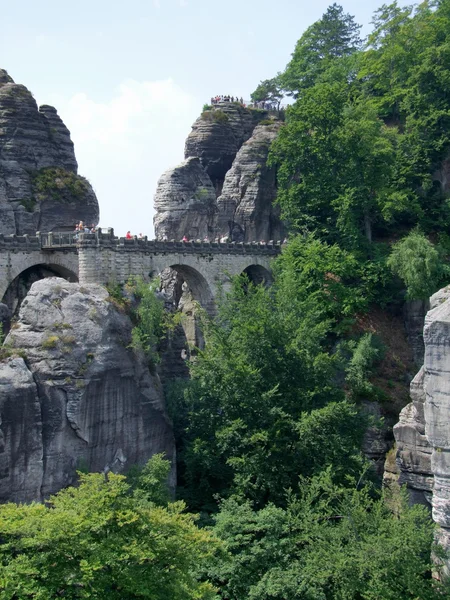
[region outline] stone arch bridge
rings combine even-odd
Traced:
[[[72,233],[61,233],[37,234],[33,236],[0,236],[0,301],[4,299],[11,284],[27,270],[38,267],[46,267],[49,272],[80,283],[97,283],[105,285],[110,282],[125,283],[132,274],[148,279],[169,267],[175,269],[188,284],[195,299],[208,310],[213,308],[219,288],[226,285],[231,276],[246,272],[252,281],[270,281],[270,262],[280,251],[280,243],[255,243],[183,242],[117,238],[112,229],[103,232],[79,234],[78,238]]]

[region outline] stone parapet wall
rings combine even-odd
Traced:
[[[124,283],[132,276],[140,276],[148,280],[170,267],[182,272],[191,285],[195,297],[205,307],[211,307],[219,288],[227,285],[231,276],[239,274],[252,266],[270,274],[270,263],[281,251],[281,242],[257,243],[229,243],[194,241],[189,242],[163,241],[133,238],[129,239],[116,237],[111,229],[106,232],[86,233],[45,234],[0,236],[0,300],[15,277],[28,268],[37,265],[53,265],[63,267],[78,276],[80,283],[96,283],[105,285],[111,282]]]

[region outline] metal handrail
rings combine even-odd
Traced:
[[[44,233],[40,235],[41,243],[41,248],[66,247],[72,247],[76,246],[78,237],[77,233],[73,232],[50,232],[48,233]]]

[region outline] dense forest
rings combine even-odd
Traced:
[[[274,282],[270,289],[238,277],[222,298],[216,317],[201,316],[205,346],[190,364],[190,380],[173,383],[167,392],[177,440],[179,485],[175,502],[164,487],[169,466],[161,455],[126,476],[82,474],[79,487],[62,491],[44,505],[4,506],[0,509],[1,598],[117,598],[259,600],[419,600],[450,598],[450,587],[431,575],[440,569],[432,561],[434,528],[427,509],[408,505],[407,493],[396,486],[384,489],[371,463],[361,452],[363,433],[374,424],[361,407],[362,399],[391,403],[390,395],[377,382],[377,370],[386,348],[376,335],[357,326],[368,313],[398,314],[406,299],[424,299],[448,281],[450,207],[446,177],[450,176],[450,0],[434,0],[410,8],[384,4],[374,15],[371,34],[364,41],[354,19],[335,3],[301,36],[284,71],[259,84],[252,97],[255,101],[291,98],[279,136],[273,144],[269,160],[278,169],[278,202],[290,232],[288,242],[274,266]],[[136,343],[144,341],[155,362],[155,340],[168,328],[160,326],[161,308],[152,290],[141,290],[142,308],[137,315]]]

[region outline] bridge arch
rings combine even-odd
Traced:
[[[247,275],[249,281],[256,285],[263,284],[269,287],[273,282],[273,276],[270,270],[264,266],[257,264],[251,264],[245,268],[241,273]]]
[[[16,311],[21,302],[33,283],[38,280],[48,277],[61,277],[69,281],[74,282],[78,282],[78,258],[76,253],[29,253],[19,254],[11,253],[9,259],[9,267],[0,284],[0,302],[7,304],[12,311]]]
[[[194,300],[198,302],[200,306],[210,313],[214,311],[214,297],[208,282],[204,276],[195,268],[186,264],[180,263],[169,264],[169,268],[175,271],[181,280],[186,283],[187,286],[192,294]]]

